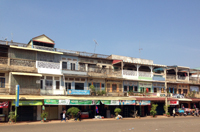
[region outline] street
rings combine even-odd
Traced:
[[[87,121],[77,122],[47,123],[16,125],[4,125],[0,126],[0,132],[60,132],[64,131],[71,132],[123,132],[127,131],[138,132],[191,132],[199,132],[200,130],[200,118],[188,117],[171,118],[173,117],[169,118],[160,118],[130,119],[117,120],[105,121]]]

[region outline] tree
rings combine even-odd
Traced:
[[[121,111],[121,109],[119,108],[115,108],[114,113],[115,111],[116,116],[118,116],[118,115]]]
[[[73,116],[72,117],[72,118],[75,117],[80,110],[76,107],[72,107],[67,110],[67,115],[68,113]]]
[[[154,118],[157,113],[156,109],[157,109],[158,104],[152,104],[151,111],[150,109],[150,113]]]

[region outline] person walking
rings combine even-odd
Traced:
[[[175,117],[175,107],[173,110],[173,117]]]
[[[66,112],[65,109],[61,115],[61,123],[64,119],[66,123]]]
[[[81,111],[79,111],[77,115],[77,120],[78,118],[80,122],[81,120]]]

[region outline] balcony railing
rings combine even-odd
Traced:
[[[69,71],[80,71],[85,72],[86,70],[87,69],[83,66],[79,66],[73,70],[72,69],[62,68],[62,70]]]
[[[50,90],[40,89],[40,94],[43,95],[64,95],[64,90],[52,89]]]
[[[6,57],[0,57],[0,64],[6,64],[7,66],[8,62],[8,58]]]
[[[139,71],[139,76],[142,77],[151,77],[151,72],[143,72]]]
[[[37,45],[33,45],[33,48],[42,50],[55,51],[55,49],[50,47],[39,46]]]
[[[167,75],[166,78],[167,81],[176,81],[176,76],[174,75]]]
[[[109,93],[119,93],[123,92],[123,88],[106,88],[106,92]]]
[[[181,81],[188,81],[188,77],[184,76],[177,76],[177,79]]]
[[[9,88],[0,88],[0,94],[9,94]]]
[[[40,89],[38,88],[21,88],[20,86],[19,94],[22,95],[40,95]],[[11,95],[15,95],[16,94],[16,90],[15,87],[11,87],[13,88],[10,88],[10,93]]]
[[[10,59],[10,65],[24,66],[27,67],[35,67],[35,63],[37,63],[33,60],[19,59]]]
[[[198,78],[196,77],[189,77],[189,82],[192,83],[198,83]]]
[[[123,70],[123,75],[130,76],[137,76],[137,71],[127,70]]]
[[[60,69],[60,63],[50,62],[41,61],[37,61],[37,68],[41,68],[52,69]]]

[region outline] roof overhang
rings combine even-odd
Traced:
[[[11,72],[12,75],[17,75],[30,76],[35,76],[42,77],[42,74],[33,73],[29,73],[17,72]]]

